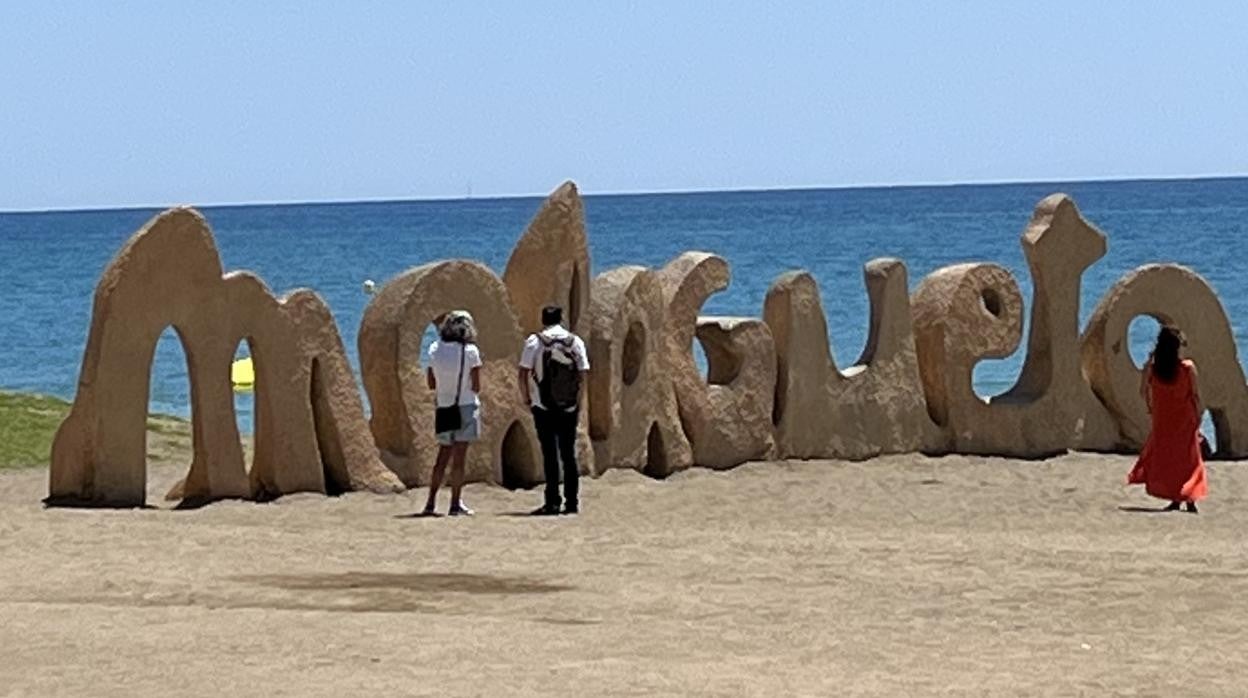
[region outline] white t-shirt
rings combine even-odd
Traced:
[[[462,380],[459,385],[459,405],[478,405],[478,396],[472,388],[471,371],[483,364],[478,347],[474,344],[463,345],[455,342],[446,343],[434,340],[428,351],[428,368],[433,371],[436,383],[436,403],[438,407],[449,407],[454,405],[457,391],[456,381],[460,371],[461,353],[463,357],[463,371]]]
[[[520,368],[530,369],[530,394],[532,407],[545,409],[541,402],[538,383],[541,379],[542,368],[540,359],[543,351],[542,336],[548,340],[561,340],[572,336],[572,351],[578,370],[584,372],[590,369],[586,347],[581,338],[571,333],[559,324],[544,329],[541,333],[530,335],[526,341],[520,360]]]

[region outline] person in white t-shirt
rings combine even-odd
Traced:
[[[451,502],[448,514],[452,516],[472,515],[472,511],[461,499],[467,447],[479,438],[481,417],[479,395],[481,388],[480,368],[483,362],[476,341],[477,334],[472,316],[465,311],[453,311],[447,315],[439,330],[439,338],[429,347],[426,377],[428,388],[436,393],[436,406],[439,410],[447,408],[458,409],[458,426],[436,434],[439,450],[431,478],[427,502],[424,511],[424,515],[434,515],[437,494],[449,462],[451,466]]]
[[[585,374],[590,367],[584,341],[562,326],[562,308],[549,306],[542,310],[543,330],[528,337],[521,356],[519,372],[522,399],[531,406],[543,457],[545,480],[545,503],[532,513],[536,515],[556,515],[560,513],[560,460],[564,484],[563,513],[574,514],[579,513],[579,471],[575,451],[579,409]]]

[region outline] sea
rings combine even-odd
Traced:
[[[1030,280],[1019,239],[1036,203],[1054,191],[1071,194],[1085,216],[1108,235],[1109,253],[1086,273],[1082,289],[1081,323],[1111,284],[1133,268],[1151,262],[1177,262],[1198,270],[1220,294],[1240,346],[1248,346],[1248,278],[1242,273],[1248,256],[1248,178],[1064,182],[606,195],[587,195],[585,205],[593,274],[630,263],[657,267],[686,250],[712,251],[729,260],[732,286],[708,300],[704,314],[759,316],[769,284],[787,270],[804,269],[814,274],[822,293],[834,357],[842,369],[854,363],[864,348],[869,316],[862,266],[875,257],[898,257],[907,265],[911,289],[933,269],[968,261],[992,261],[1013,270],[1030,311]],[[254,270],[277,292],[308,286],[321,294],[331,307],[358,376],[357,332],[369,295],[363,290],[366,279],[380,284],[411,267],[439,259],[462,258],[481,260],[501,274],[512,247],[544,198],[538,197],[217,206],[200,207],[213,229],[226,270]],[[0,213],[0,389],[74,398],[95,288],[102,270],[131,234],[160,210],[156,208]],[[159,341],[152,370],[150,411],[189,416],[189,385],[183,349],[170,329]],[[1025,349],[1011,357],[979,364],[974,387],[984,397],[1006,391],[1018,377]],[[1146,356],[1156,332],[1156,322],[1141,317],[1130,328],[1131,351],[1138,361]],[[237,410],[241,431],[251,432],[252,395],[237,394]]]

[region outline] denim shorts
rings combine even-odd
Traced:
[[[436,434],[437,441],[440,445],[448,446],[454,443],[470,443],[478,440],[480,431],[480,409],[478,405],[460,405],[461,426],[458,430]]]

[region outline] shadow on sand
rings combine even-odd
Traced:
[[[1119,511],[1130,513],[1153,514],[1178,513],[1174,510],[1168,509],[1164,506],[1160,507],[1124,506],[1118,506]]]
[[[347,572],[332,574],[289,574],[257,575],[233,577],[232,581],[279,588],[288,591],[307,591],[392,590],[412,592],[454,592],[472,594],[533,594],[559,592],[573,590],[572,586],[548,583],[525,578],[463,573],[418,573]]]

